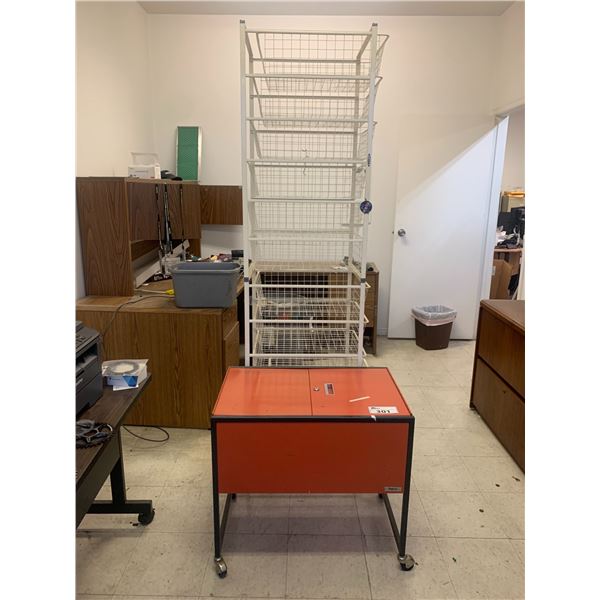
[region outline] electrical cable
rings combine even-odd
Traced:
[[[135,437],[149,442],[162,443],[168,441],[170,438],[170,434],[163,428],[159,426],[147,426],[153,429],[157,429],[165,433],[166,437],[162,439],[153,439],[144,437],[137,434],[128,429],[125,425],[120,426],[130,434]]]
[[[103,331],[101,333],[101,337],[104,338],[106,334],[112,325],[117,314],[121,308],[127,305],[139,302],[143,300],[151,298],[155,298],[155,295],[150,295],[146,296],[143,296],[131,299],[119,305],[113,313],[110,320]],[[165,297],[173,298],[173,297],[165,293]]]
[[[181,229],[181,234],[182,256],[182,260],[185,261],[186,259],[185,238],[186,240],[184,229],[184,223],[185,221],[183,209],[183,184],[179,183],[179,203],[180,207]]]

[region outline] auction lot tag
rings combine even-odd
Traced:
[[[381,415],[394,414],[398,414],[397,407],[393,406],[369,406],[369,413],[373,415]]]

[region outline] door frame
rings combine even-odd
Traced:
[[[496,115],[496,124],[494,128],[494,150],[492,170],[492,176],[490,182],[489,200],[487,210],[487,229],[482,248],[482,264],[480,282],[479,299],[489,299],[493,267],[494,249],[496,245],[496,230],[498,219],[498,209],[500,197],[505,157],[505,153],[509,119],[509,115]],[[477,331],[478,310],[474,316],[474,331]],[[504,135],[498,135],[503,128]]]

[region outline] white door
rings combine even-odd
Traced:
[[[392,338],[414,338],[414,322],[410,315],[412,306],[442,304],[457,310],[457,317],[452,329],[452,339],[475,339],[479,300],[489,297],[495,240],[495,234],[508,122],[506,118],[452,160],[412,192],[397,198],[394,234],[388,334]]]

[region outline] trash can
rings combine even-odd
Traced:
[[[430,306],[413,307],[412,314],[415,320],[416,345],[426,350],[434,350],[448,348],[452,326],[457,314],[455,310],[442,305],[428,305]]]

